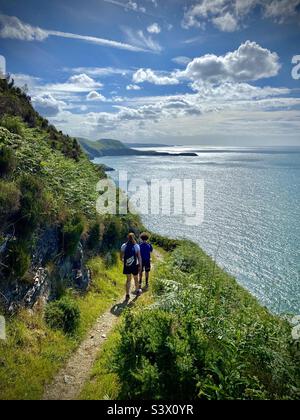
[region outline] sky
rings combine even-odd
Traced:
[[[111,138],[129,142],[187,145],[256,146],[300,145],[300,0],[84,0],[0,0],[0,55],[6,59],[6,70],[20,87],[26,86],[36,109],[59,129],[73,136],[92,139]]]

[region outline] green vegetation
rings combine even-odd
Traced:
[[[79,325],[80,319],[80,310],[78,304],[74,300],[69,297],[64,297],[56,301],[50,303],[46,306],[45,313],[45,320],[48,326],[54,329],[62,330],[65,334],[73,334],[77,329]]]
[[[237,285],[236,281],[223,271],[195,245],[188,243],[181,243],[155,271],[154,294],[155,303],[145,308],[139,307],[125,313],[121,326],[100,355],[92,374],[91,380],[86,386],[81,397],[91,399],[101,399],[107,397],[123,399],[236,399],[299,399],[300,371],[299,357],[291,339],[291,327],[287,322],[271,314],[265,309],[247,292]]]
[[[0,238],[15,234],[17,243],[8,247],[0,257],[0,283],[8,278],[22,280],[25,276],[25,268],[29,268],[28,258],[34,250],[34,244],[40,232],[50,226],[59,227],[60,247],[58,254],[71,257],[75,255],[80,241],[87,242],[90,255],[105,253],[119,246],[128,229],[134,229],[140,224],[139,219],[133,216],[117,217],[99,217],[96,212],[96,202],[98,195],[96,188],[98,181],[106,176],[103,168],[92,164],[81,150],[76,140],[68,137],[59,132],[33,110],[28,96],[7,80],[0,80],[0,112],[4,112],[0,120],[0,172],[2,176],[0,184]],[[12,266],[13,257],[18,263],[16,268]],[[98,226],[98,236],[94,229]],[[19,249],[21,255],[16,255]],[[90,241],[90,232],[93,236]]]
[[[67,301],[71,300],[78,306],[80,313],[80,319],[78,327],[73,334],[65,334],[62,330],[52,329],[46,324],[42,307],[33,311],[22,310],[18,315],[7,320],[7,342],[0,341],[0,400],[14,399],[12,400],[25,399],[36,400],[42,398],[45,384],[50,382],[54,376],[83,339],[98,317],[112,306],[114,301],[124,292],[124,282],[122,276],[120,276],[121,266],[120,262],[108,269],[100,257],[95,257],[88,263],[93,275],[93,281],[89,291],[83,295],[73,291],[67,292]],[[64,302],[66,297],[62,297]]]

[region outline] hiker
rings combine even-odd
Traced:
[[[130,298],[130,293],[132,276],[134,277],[135,285],[136,291],[135,289],[135,293],[138,297],[143,293],[139,286],[139,273],[142,266],[142,262],[141,258],[140,247],[137,243],[134,233],[130,233],[128,236],[128,241],[122,245],[121,250],[121,259],[124,263],[124,269],[123,274],[127,275],[126,290],[126,300],[128,301]]]
[[[140,245],[140,250],[142,261],[142,266],[140,274],[140,282],[139,286],[141,290],[142,286],[143,278],[143,273],[145,270],[146,284],[146,289],[150,288],[149,287],[149,277],[151,269],[151,253],[153,252],[153,248],[151,244],[147,241],[149,241],[149,234],[145,233],[142,233],[140,237],[142,241]]]

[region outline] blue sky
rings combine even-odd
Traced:
[[[300,54],[300,0],[85,0],[51,0],[38,1],[0,0],[0,54],[6,58],[8,72],[13,75],[18,85],[27,85],[35,107],[56,126],[69,134],[94,139],[106,137],[130,141],[176,144],[247,145],[299,145],[300,111],[300,79],[292,78],[292,58]]]

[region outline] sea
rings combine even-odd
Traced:
[[[129,180],[138,179],[149,182],[154,179],[181,180],[187,179],[202,180],[204,187],[204,215],[202,223],[190,226],[171,216],[145,214],[141,216],[147,229],[169,237],[190,239],[200,245],[223,269],[236,278],[239,283],[256,297],[261,303],[276,314],[300,314],[300,147],[256,148],[213,147],[195,146],[180,147],[142,148],[138,150],[153,150],[169,152],[172,156],[141,156],[107,157],[95,160],[116,170],[108,175],[117,182],[120,171],[127,171]],[[195,152],[197,156],[177,156],[178,152]]]

